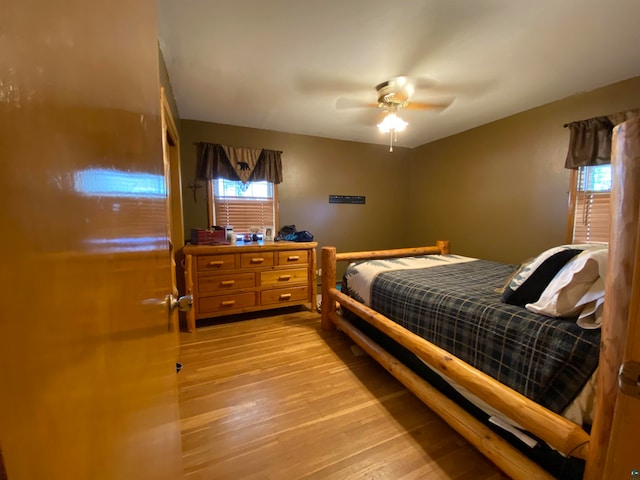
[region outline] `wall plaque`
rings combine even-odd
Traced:
[[[329,195],[329,203],[334,203],[355,204],[365,204],[365,196],[345,195]]]

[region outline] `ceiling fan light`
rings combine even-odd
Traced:
[[[388,113],[385,117],[382,122],[377,125],[381,133],[387,133],[391,131],[400,132],[404,130],[408,124],[408,123],[394,113]]]

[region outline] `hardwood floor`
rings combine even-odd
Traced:
[[[497,480],[506,478],[488,461],[373,360],[360,352],[348,338],[339,332],[325,332],[320,329],[319,313],[293,309],[258,318],[239,317],[232,323],[199,326],[195,333],[181,333],[180,361],[184,369],[178,374],[185,478],[191,480],[261,479],[276,480],[307,479],[368,479],[387,480],[410,479],[484,479]]]

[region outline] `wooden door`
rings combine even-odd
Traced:
[[[640,192],[636,189],[640,182],[640,119],[636,118],[628,121],[618,127],[613,140],[620,140],[614,144],[620,155],[624,155],[626,167],[624,171],[627,182],[635,186],[634,195],[630,193],[619,201],[627,204],[628,213],[621,220],[625,225],[634,226],[635,255],[628,259],[631,265],[629,279],[631,283],[628,323],[626,330],[619,337],[620,343],[624,345],[624,351],[621,356],[623,364],[640,365],[640,223],[638,217],[640,210]],[[617,389],[610,441],[608,445],[604,479],[621,479],[640,478],[640,444],[637,439],[640,426],[640,395],[637,390],[628,395]],[[636,369],[633,381],[640,382],[640,375]],[[624,140],[618,139],[624,134]],[[632,190],[631,185],[627,189]]]
[[[628,395],[618,392],[611,439],[609,446],[604,478],[611,479],[629,479],[640,478],[640,444],[637,439],[640,422],[640,395]],[[638,304],[638,298],[640,298],[640,273],[636,270],[635,281],[635,302],[632,306],[631,328],[629,333],[628,342],[629,347],[625,355],[625,362],[634,362],[640,365],[640,308]]]
[[[9,0],[3,3],[0,25],[0,215],[2,262],[0,281],[4,298],[0,326],[2,381],[0,400],[0,445],[9,479],[155,479],[182,479],[181,450],[175,364],[177,333],[170,333],[170,318],[165,300],[172,288],[167,225],[166,192],[163,164],[155,0],[90,0],[83,2],[51,2],[31,0]]]

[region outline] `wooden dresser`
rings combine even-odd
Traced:
[[[209,318],[294,305],[308,304],[313,311],[316,305],[316,242],[261,242],[256,242],[214,246],[200,245],[188,245],[184,247],[185,275],[186,295],[193,295],[193,307],[187,314],[187,327],[190,332],[194,330],[198,319]]]

